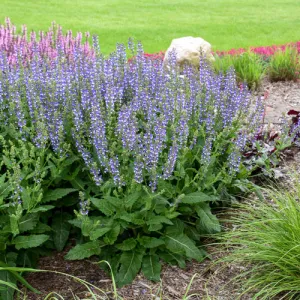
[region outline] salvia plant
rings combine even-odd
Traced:
[[[169,65],[164,67],[161,60],[154,60],[144,55],[142,45],[129,41],[128,48],[135,58],[128,63],[126,46],[117,44],[116,51],[106,58],[100,53],[98,41],[94,36],[90,56],[80,43],[74,43],[67,54],[59,41],[51,45],[56,54],[50,57],[38,49],[39,42],[33,42],[31,59],[24,59],[23,43],[14,43],[16,58],[13,64],[6,49],[0,50],[0,113],[1,135],[0,151],[3,158],[0,171],[0,228],[1,232],[0,249],[6,265],[31,266],[32,257],[37,257],[52,249],[63,250],[71,235],[77,244],[66,254],[66,259],[82,259],[95,255],[110,262],[119,286],[130,283],[140,270],[151,280],[159,280],[162,261],[184,267],[186,260],[194,259],[200,261],[207,255],[200,241],[201,235],[220,231],[220,225],[212,210],[222,205],[229,205],[237,194],[251,186],[247,179],[252,170],[243,166],[241,154],[246,146],[260,131],[263,106],[261,99],[254,99],[245,86],[237,87],[234,69],[230,69],[224,74],[215,74],[203,57],[198,69],[188,65],[179,70],[176,65],[176,53],[171,54]]]

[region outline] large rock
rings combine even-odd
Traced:
[[[184,37],[172,40],[171,44],[165,54],[164,61],[164,66],[168,65],[169,58],[169,53],[174,49],[176,53],[176,61],[179,66],[183,66],[185,63],[189,63],[197,67],[199,66],[199,60],[201,55],[205,56],[207,60],[211,61],[215,60],[211,52],[211,44],[199,37],[194,37],[188,36],[190,37]]]

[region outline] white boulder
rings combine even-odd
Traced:
[[[199,37],[194,37],[188,36],[190,37],[184,37],[172,40],[171,44],[167,50],[165,54],[164,61],[164,65],[168,65],[169,59],[170,59],[169,54],[171,51],[175,50],[177,63],[180,67],[186,63],[189,63],[197,67],[199,66],[199,60],[201,55],[206,57],[207,61],[214,61],[215,59],[211,52],[211,44]]]

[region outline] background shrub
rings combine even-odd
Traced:
[[[261,56],[255,53],[249,51],[238,54],[233,55],[215,56],[216,59],[214,63],[214,68],[218,73],[220,72],[224,73],[229,70],[229,68],[233,67],[236,73],[237,81],[239,84],[246,83],[250,89],[256,89],[260,87],[262,79],[265,74],[265,64]]]
[[[271,57],[270,62],[268,68],[268,72],[270,80],[274,82],[279,81],[293,80],[296,81],[299,77],[299,57],[297,49],[293,47],[288,47],[283,51],[279,51],[275,52],[273,56]]]

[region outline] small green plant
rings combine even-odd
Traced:
[[[214,68],[217,73],[221,73],[225,74],[232,66],[235,69],[237,82],[240,83],[246,83],[250,89],[257,89],[261,84],[262,79],[265,74],[265,64],[260,56],[252,52],[247,52],[237,55],[232,55],[216,56],[214,64]]]
[[[292,47],[288,47],[283,51],[279,50],[272,56],[269,65],[268,69],[269,77],[272,82],[281,81],[292,80],[296,81],[299,77],[299,61],[297,49]]]
[[[242,295],[249,292],[254,293],[251,299],[274,299],[272,298],[279,295],[286,299],[299,299],[300,293],[300,183],[299,177],[293,179],[295,186],[287,191],[280,191],[273,188],[265,190],[267,197],[266,201],[256,200],[238,206],[238,209],[233,211],[231,221],[235,226],[235,230],[226,232],[219,237],[224,245],[230,249],[231,253],[228,257],[221,259],[238,265],[249,266],[243,274],[238,275],[234,280],[238,281],[242,285],[243,289]]]
[[[0,266],[13,267],[18,266],[34,267],[40,255],[44,255],[51,249],[62,250],[68,238],[70,226],[67,221],[70,216],[67,212],[61,212],[60,205],[67,206],[73,203],[75,198],[65,197],[76,190],[65,185],[66,178],[68,178],[69,168],[76,159],[70,156],[66,159],[66,153],[61,153],[59,159],[49,148],[39,149],[31,143],[23,141],[13,129],[0,132],[0,153],[2,161],[0,163]],[[0,281],[6,281],[11,284],[4,287],[0,285],[0,299],[13,299],[14,287],[18,280],[24,284],[21,277],[15,273],[3,270],[0,273]],[[56,205],[51,205],[51,201],[61,200],[64,196],[64,203],[56,201]],[[66,188],[59,188],[63,183]]]
[[[234,57],[230,55],[226,55],[218,56],[220,55],[215,55],[215,60],[213,63],[214,70],[218,73],[221,73],[226,74],[227,71],[234,65],[233,62]]]

